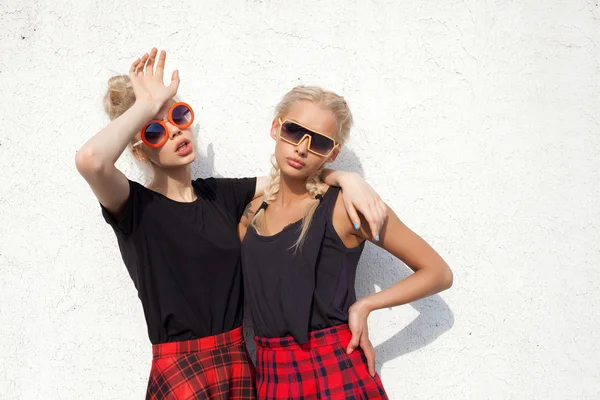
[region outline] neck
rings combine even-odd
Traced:
[[[176,168],[171,168],[167,169],[154,167],[154,174],[152,182],[148,186],[149,189],[156,191],[173,200],[183,202],[190,202],[196,200],[196,195],[191,184],[191,164]]]
[[[287,206],[307,198],[308,194],[308,190],[306,188],[306,179],[300,179],[294,178],[281,174],[280,178],[279,189],[277,196],[276,202],[283,206]]]

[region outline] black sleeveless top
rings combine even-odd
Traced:
[[[255,332],[259,336],[271,338],[291,335],[300,343],[307,343],[309,332],[348,322],[348,309],[356,300],[354,285],[357,266],[365,243],[355,248],[347,248],[335,230],[332,219],[334,207],[340,188],[330,187],[316,210],[304,243],[295,253],[293,246],[300,233],[302,219],[288,226],[274,236],[260,236],[251,225],[248,229],[242,245],[242,259],[246,310],[250,312]]]

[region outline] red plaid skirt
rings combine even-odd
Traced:
[[[241,399],[245,400],[256,399],[255,384],[255,370],[246,348],[241,327],[229,332],[199,339],[153,345],[153,359],[147,391],[146,399],[155,400],[230,399]]]
[[[346,324],[312,332],[308,344],[299,345],[292,337],[274,338],[275,339],[256,337],[257,349],[257,390],[259,399],[388,399],[379,376],[371,377],[368,372],[367,363],[362,350],[358,349],[348,356],[345,351],[351,339],[351,333]]]

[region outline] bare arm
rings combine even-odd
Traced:
[[[356,303],[356,307],[362,307],[369,312],[380,309],[409,303],[448,289],[453,284],[453,275],[449,266],[435,250],[423,239],[404,224],[392,210],[388,208],[388,220],[380,235],[380,241],[374,244],[384,249],[402,261],[415,272],[415,273],[380,292],[361,299]],[[370,233],[365,225],[358,234],[368,240]]]
[[[386,250],[409,266],[415,273],[380,292],[360,299],[349,308],[349,326],[353,336],[346,351],[350,353],[359,347],[364,351],[371,375],[375,375],[375,353],[368,336],[368,327],[367,320],[370,313],[375,310],[405,304],[434,294],[449,288],[453,281],[453,275],[448,265],[430,245],[405,225],[392,210],[388,208],[388,219],[380,234],[380,240],[374,244]],[[350,228],[350,222],[338,211],[335,215],[339,216],[334,221],[337,230],[339,228],[347,242],[358,244],[363,240],[369,240],[372,236],[368,224],[363,224],[358,232]]]
[[[166,53],[161,52],[157,65],[156,72],[154,72],[154,61],[158,50],[153,49],[150,54],[146,54],[132,64],[129,73],[136,99],[135,104],[122,115],[111,122],[104,128],[85,143],[76,155],[76,167],[87,182],[102,205],[115,215],[119,214],[129,195],[129,184],[124,174],[116,168],[114,164],[136,134],[150,120],[156,115],[165,102],[176,94],[179,83],[178,71],[173,72],[173,79],[169,87],[163,85],[163,75]]]
[[[249,225],[256,212],[257,212],[263,200],[259,197],[256,198],[247,205],[238,224],[238,235],[241,241],[243,241]]]
[[[152,119],[152,112],[144,105],[137,103],[122,115],[113,121],[89,140],[76,154],[76,166],[79,172],[89,184],[99,201],[114,215],[118,215],[129,194],[129,184],[125,175],[116,168],[114,164],[133,137],[142,127],[144,123]]]

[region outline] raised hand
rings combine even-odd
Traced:
[[[135,60],[130,67],[129,75],[136,98],[136,102],[147,102],[158,112],[166,102],[174,97],[177,93],[180,81],[178,70],[174,71],[169,85],[165,86],[163,79],[166,56],[165,50],[161,51],[155,68],[155,63],[158,51],[154,47],[149,54],[145,53],[142,57]]]

